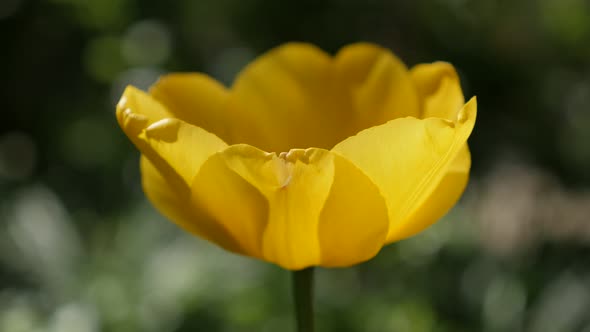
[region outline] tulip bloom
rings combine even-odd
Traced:
[[[473,128],[476,115],[476,98],[465,103],[457,74],[450,64],[441,62],[417,65],[410,70],[391,52],[375,45],[363,43],[346,46],[333,57],[309,44],[290,43],[271,50],[247,66],[229,89],[201,73],[170,74],[163,77],[146,93],[130,86],[126,89],[117,107],[117,119],[124,132],[141,152],[142,185],[146,196],[161,213],[184,229],[233,252],[261,259],[292,270],[313,266],[337,267],[354,265],[374,257],[383,246],[418,233],[442,217],[457,201],[467,184],[470,166],[470,156],[466,141]]]

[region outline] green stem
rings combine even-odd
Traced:
[[[293,291],[295,306],[295,310],[297,326],[297,332],[314,332],[313,305],[313,267],[305,269],[293,272]]]

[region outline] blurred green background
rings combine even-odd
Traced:
[[[441,222],[417,237],[386,247],[374,260],[349,269],[319,269],[317,283],[317,315],[319,331],[471,332],[475,331],[590,332],[590,36],[590,2],[583,0],[418,0],[414,1],[290,0],[143,1],[132,0],[0,0],[0,103],[0,332],[255,331],[293,331],[288,273],[268,264],[232,255],[186,234],[159,216],[144,198],[139,185],[138,154],[115,124],[114,105],[127,83],[146,88],[167,71],[203,71],[229,84],[239,69],[263,51],[287,41],[310,41],[331,52],[350,42],[373,41],[394,50],[408,65],[439,60],[451,61],[460,73],[466,96],[478,95],[479,119],[470,142],[473,155],[473,178],[462,200]]]

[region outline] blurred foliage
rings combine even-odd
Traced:
[[[185,234],[163,219],[146,203],[139,185],[137,154],[115,124],[113,107],[127,83],[146,88],[166,71],[204,71],[229,85],[239,69],[256,55],[286,41],[310,41],[331,52],[348,43],[362,40],[380,43],[396,52],[408,65],[439,60],[451,61],[459,70],[467,97],[478,95],[478,124],[470,142],[474,161],[474,177],[463,200],[444,220],[422,235],[385,248],[374,260],[353,268],[319,271],[317,289],[319,331],[378,331],[423,332],[514,331],[549,332],[590,331],[590,184],[590,2],[583,0],[418,0],[414,1],[292,0],[141,1],[137,0],[1,0],[0,5],[0,65],[2,69],[0,149],[0,331],[14,332],[175,331],[289,331],[292,323],[288,273],[270,265],[232,255]]]

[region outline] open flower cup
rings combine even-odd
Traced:
[[[146,93],[130,86],[126,89],[117,108],[117,119],[124,132],[141,152],[142,185],[147,197],[162,214],[186,230],[233,252],[271,262],[291,271],[312,266],[339,267],[354,265],[374,257],[384,245],[414,235],[438,220],[456,203],[468,181],[470,158],[467,142],[476,118],[476,99],[465,103],[457,73],[450,64],[442,62],[417,65],[410,70],[391,52],[375,45],[363,43],[346,46],[333,57],[308,44],[290,43],[271,50],[247,66],[238,76],[231,88],[227,88],[208,76],[200,73],[170,74],[163,77]]]

